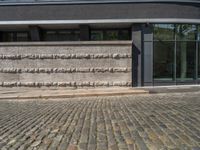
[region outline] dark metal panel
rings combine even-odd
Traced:
[[[132,48],[132,56],[133,54],[132,61],[133,61],[132,64],[132,80],[133,80],[132,82],[134,87],[138,86],[142,86],[143,84],[143,76],[142,69],[143,71],[142,67],[143,65],[142,54],[142,49],[143,49],[142,45],[143,41],[142,42],[143,37],[142,32],[142,24],[134,24],[132,27],[132,43],[133,41]]]
[[[3,34],[0,30],[0,42],[3,41]]]
[[[144,83],[147,83],[153,85],[153,29],[152,25],[146,25],[146,27],[145,25],[143,29],[144,45],[144,55],[143,53],[144,57]]]
[[[144,42],[144,82],[147,83],[153,83],[153,42]]]
[[[36,5],[22,6],[0,6],[0,21],[15,21],[46,20],[80,20],[103,19],[128,19],[161,18],[180,18],[187,19],[185,18],[194,19],[200,19],[200,6],[198,5],[194,6],[190,5],[164,4],[157,4],[159,3],[153,4],[154,3],[147,4],[143,4],[139,3],[137,4],[99,4],[69,5],[41,5],[34,6]]]
[[[39,27],[37,26],[29,26],[30,33],[31,41],[41,41],[41,31]]]
[[[90,30],[89,25],[80,25],[80,40],[83,41],[89,41],[90,39]]]
[[[0,0],[0,5],[38,5],[61,4],[91,4],[114,3],[185,3],[196,4],[200,3],[200,1],[198,0],[11,0],[13,1],[7,0]]]

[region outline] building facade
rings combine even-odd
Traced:
[[[5,87],[23,86],[34,87],[71,87],[128,86],[150,86],[167,85],[200,84],[200,0],[93,0],[34,0],[30,1],[22,0],[0,0],[0,86]]]

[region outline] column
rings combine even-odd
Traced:
[[[143,30],[144,44],[144,86],[153,86],[153,27],[154,26],[150,25],[147,24],[143,26]]]
[[[142,51],[143,47],[142,42],[143,44],[142,28],[142,24],[134,24],[132,27],[132,71],[133,69],[132,74],[132,86],[134,87],[138,86],[142,86],[143,84],[143,77],[142,68],[143,70],[142,63],[143,63],[142,60],[143,59],[142,54],[143,53]]]

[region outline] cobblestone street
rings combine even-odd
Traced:
[[[79,98],[52,100],[46,100],[8,101],[4,100],[0,101],[0,149],[3,150],[58,150],[108,150],[106,149],[115,150],[146,150],[148,149],[153,150],[178,149],[185,150],[189,149],[196,150],[200,150],[200,92],[192,93],[177,93],[163,94],[114,97],[101,97]]]

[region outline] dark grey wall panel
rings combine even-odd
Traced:
[[[155,2],[164,3],[168,2],[173,3],[200,3],[199,0],[0,0],[0,4],[3,5],[33,5],[50,4],[92,4],[109,3],[131,3],[129,2],[138,3],[144,3],[148,2],[152,3]]]
[[[194,5],[173,4],[161,3],[163,4],[155,3],[156,4],[150,3],[139,3],[137,4],[132,3],[128,4],[93,4],[71,5],[33,5],[25,6],[27,5],[21,6],[0,6],[0,21],[17,20],[71,20],[94,19],[126,19],[147,18],[183,18],[196,19],[200,19],[200,7],[198,4]]]
[[[132,73],[133,86],[142,86],[143,82],[142,64],[143,63],[142,56],[142,48],[143,50],[142,41],[143,43],[142,39],[143,35],[142,34],[142,25],[138,24],[137,26],[137,24],[132,26],[132,43],[133,41],[132,48],[133,61],[132,59],[133,66],[132,64],[133,68],[133,75]]]

